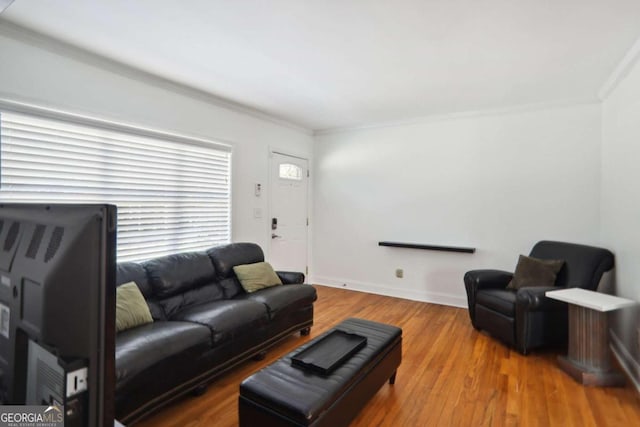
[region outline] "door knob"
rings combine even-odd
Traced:
[[[274,234],[276,233],[272,233],[271,238],[273,239],[282,237],[279,235]]]

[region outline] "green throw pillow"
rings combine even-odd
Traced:
[[[519,289],[525,287],[539,287],[544,286],[551,287],[555,285],[556,276],[564,264],[564,260],[546,260],[520,255],[513,277],[507,286],[508,289]]]
[[[119,286],[116,290],[116,330],[119,332],[141,325],[153,322],[149,308],[140,290],[135,282],[130,282]]]
[[[233,267],[233,269],[242,286],[248,294],[261,289],[273,286],[282,285],[282,283],[279,277],[275,272],[270,264],[266,262],[260,262],[256,263],[240,265]]]

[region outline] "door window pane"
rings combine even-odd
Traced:
[[[293,164],[287,163],[283,163],[279,165],[279,177],[282,179],[286,179],[299,181],[303,179],[302,171],[301,167]]]

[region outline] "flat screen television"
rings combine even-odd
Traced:
[[[112,205],[32,204],[2,204],[0,208],[0,404],[21,405],[58,405],[64,415],[65,426],[114,426],[115,327],[116,207]]]

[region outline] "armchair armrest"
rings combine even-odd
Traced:
[[[530,348],[545,346],[558,346],[566,344],[568,327],[568,309],[566,303],[546,297],[545,293],[550,290],[562,289],[558,287],[524,287],[517,290],[515,311],[516,319],[516,346],[522,354],[527,354]]]
[[[504,289],[512,278],[514,273],[500,270],[484,269],[482,270],[473,270],[469,271],[465,274],[463,279],[467,296],[469,310],[468,311],[471,320],[474,327],[477,327],[475,321],[475,313],[476,295],[479,290],[486,289]]]
[[[281,280],[283,284],[303,284],[305,279],[304,273],[298,272],[292,272],[276,271],[276,275],[277,274]]]
[[[483,269],[481,270],[472,270],[467,272],[464,277],[464,281],[467,288],[472,287],[476,290],[497,288],[498,289],[505,288],[513,277],[513,273],[501,270],[487,269]]]
[[[518,289],[516,295],[516,310],[535,311],[553,311],[566,310],[566,303],[545,296],[545,292],[553,290],[558,290],[558,287],[525,287]]]

